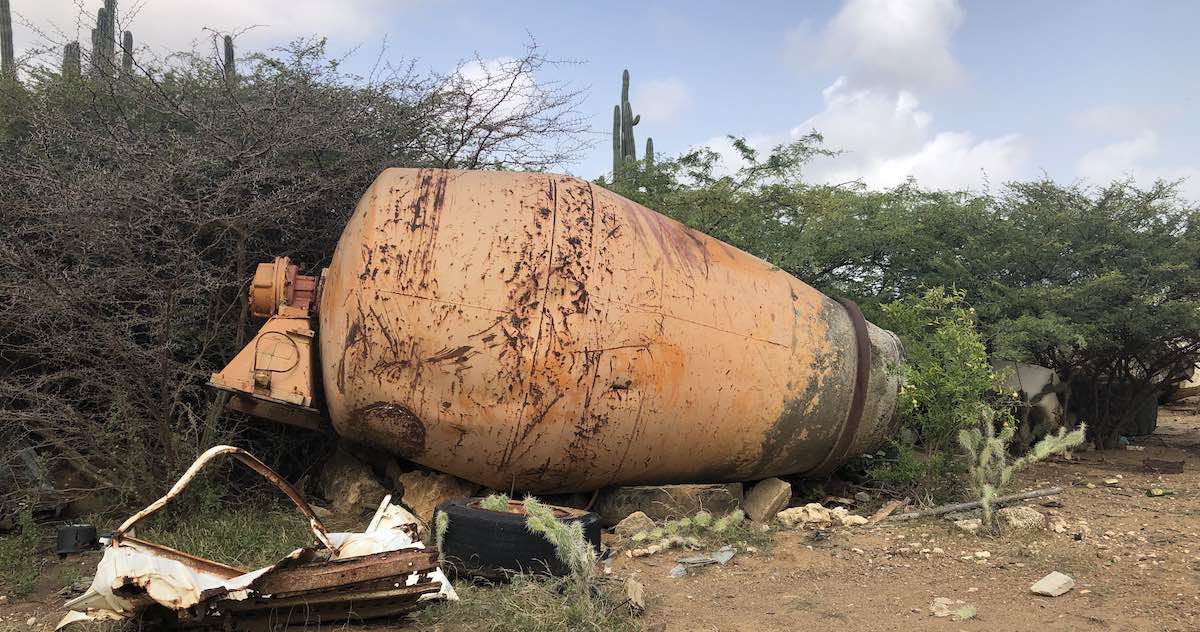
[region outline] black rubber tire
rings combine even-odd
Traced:
[[[82,524],[78,525],[65,525],[57,528],[56,545],[56,554],[61,558],[71,554],[77,554],[98,549],[99,546],[96,527],[92,525]]]
[[[525,515],[518,513],[489,511],[478,507],[479,498],[449,500],[438,506],[434,516],[444,512],[449,518],[449,524],[443,539],[443,558],[455,574],[501,578],[513,572],[530,572],[563,575],[569,571],[558,557],[552,544],[540,534],[532,533],[527,529]],[[567,523],[581,523],[585,539],[599,552],[601,529],[598,516],[594,513],[561,507],[551,507],[561,514],[560,521]]]

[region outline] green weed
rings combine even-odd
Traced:
[[[0,584],[8,591],[17,595],[27,594],[33,590],[40,570],[40,561],[37,555],[37,549],[43,537],[43,531],[35,522],[31,512],[25,511],[17,515],[18,529],[11,533],[0,537]]]

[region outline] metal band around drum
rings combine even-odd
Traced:
[[[827,474],[844,459],[857,433],[865,407],[865,401],[869,384],[872,359],[872,350],[866,320],[861,310],[855,302],[847,298],[841,298],[837,301],[844,306],[853,326],[856,351],[856,361],[853,391],[849,412],[835,444],[823,462],[811,471],[812,474]]]

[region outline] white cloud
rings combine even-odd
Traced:
[[[1079,160],[1077,170],[1082,177],[1100,182],[1104,182],[1131,176],[1137,163],[1155,155],[1158,150],[1158,135],[1149,130],[1144,130],[1130,138],[1109,144],[1088,152]]]
[[[1115,138],[1126,138],[1141,131],[1159,129],[1174,122],[1187,113],[1184,109],[1174,104],[1114,104],[1110,103],[1094,106],[1071,115],[1069,119],[1073,125],[1081,131],[1098,137]]]
[[[149,45],[154,51],[175,50],[199,42],[205,45],[209,35],[203,29],[214,29],[224,33],[255,27],[238,38],[244,45],[258,47],[286,42],[300,36],[318,35],[336,38],[347,48],[381,36],[389,23],[395,24],[394,17],[420,5],[423,0],[344,0],[334,3],[327,0],[124,0],[118,3],[118,19],[121,29],[132,30],[137,46]],[[104,4],[101,0],[82,0],[83,15],[76,3],[69,0],[15,0],[12,4],[17,49],[61,44],[66,41],[80,40],[86,50],[90,45],[90,30],[94,25],[96,10]],[[28,23],[46,35],[46,39],[29,28]]]
[[[634,84],[631,100],[635,105],[635,114],[640,114],[645,123],[663,125],[675,123],[681,114],[692,106],[691,98],[683,82],[677,78],[670,78]]]
[[[1200,169],[1193,167],[1174,167],[1164,166],[1155,162],[1160,153],[1159,136],[1154,130],[1142,129],[1131,136],[1099,147],[1084,154],[1077,163],[1077,174],[1093,184],[1104,185],[1115,180],[1130,178],[1139,184],[1145,186],[1158,179],[1170,181],[1182,180],[1179,191],[1190,200],[1200,200]]]
[[[1028,143],[1021,135],[1013,134],[979,140],[967,131],[934,131],[932,114],[921,109],[916,96],[908,91],[889,92],[885,89],[853,89],[841,78],[824,91],[825,109],[792,130],[791,137],[796,138],[814,129],[824,135],[829,148],[843,151],[843,155],[814,162],[810,176],[822,181],[839,182],[860,179],[869,186],[878,188],[894,186],[912,177],[926,187],[979,189],[987,182],[1000,182],[1020,176],[1028,158]]]
[[[1022,176],[1029,161],[1029,142],[1017,133],[982,139],[968,131],[936,130],[932,113],[921,108],[918,92],[956,84],[965,74],[951,51],[952,38],[965,16],[957,0],[846,0],[839,11],[824,25],[801,24],[786,35],[786,47],[792,60],[806,67],[835,68],[841,75],[822,92],[824,108],[777,138],[779,142],[799,138],[813,129],[824,136],[827,148],[844,152],[835,157],[815,160],[806,171],[809,179],[833,183],[860,180],[872,188],[894,187],[912,176],[923,186],[974,190]]]
[[[786,34],[786,49],[789,59],[801,67],[835,67],[855,85],[910,89],[946,86],[958,82],[964,73],[950,50],[951,36],[963,21],[963,11],[956,0],[848,0],[831,20],[818,31],[807,21]]]
[[[779,144],[798,139],[813,130],[823,134],[827,148],[843,152],[836,157],[815,159],[806,170],[806,177],[817,182],[837,183],[860,180],[873,189],[896,186],[911,177],[925,187],[982,190],[990,183],[998,184],[1022,176],[1029,162],[1029,141],[1017,133],[979,139],[967,131],[935,131],[933,115],[921,109],[916,95],[907,91],[892,92],[885,89],[853,88],[840,78],[823,91],[825,108],[784,134],[755,134],[746,141],[762,154]],[[727,138],[714,138],[704,143],[723,157],[720,173],[729,173],[744,165]]]
[[[932,121],[932,115],[919,109],[919,102],[912,93],[904,90],[891,94],[881,90],[851,88],[844,77],[839,77],[834,83],[822,91],[825,106],[823,111],[807,119],[791,131],[791,137],[798,137],[814,129],[823,134],[831,148],[857,153],[877,153],[889,154],[907,150],[920,143]]]

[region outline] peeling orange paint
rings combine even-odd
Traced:
[[[413,461],[495,488],[545,492],[587,490],[606,485],[753,479],[812,470],[825,460],[845,427],[855,380],[855,332],[844,307],[769,264],[588,182],[559,175],[390,169],[378,176],[349,222],[319,291],[319,365],[329,417],[340,435],[402,452]],[[896,379],[877,370],[870,377],[875,392],[852,447],[869,450],[892,422]],[[900,358],[899,345],[869,324],[875,354],[893,362]]]

